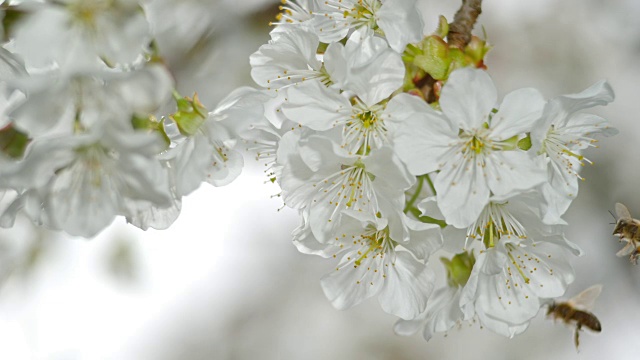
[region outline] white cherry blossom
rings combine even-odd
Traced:
[[[340,258],[339,264],[333,272],[323,277],[321,282],[325,294],[337,309],[347,309],[369,298],[377,295],[383,310],[405,319],[411,319],[423,312],[433,288],[434,274],[423,262],[442,245],[438,226],[412,223],[412,236],[409,242],[400,241],[400,247],[397,239],[391,238],[387,218],[349,210],[344,212],[343,220],[336,230],[336,237],[325,244],[314,239],[310,227],[303,225],[294,236],[294,242],[301,251],[327,257]]]
[[[242,155],[235,148],[238,140],[239,132],[248,131],[251,124],[264,122],[264,108],[262,104],[268,97],[262,93],[250,88],[239,88],[230,94],[217,105],[215,109],[207,114],[202,114],[198,120],[202,123],[193,125],[181,124],[190,128],[189,134],[182,134],[175,147],[162,155],[162,159],[170,162],[170,168],[174,175],[177,196],[182,196],[190,193],[197,188],[205,181],[215,186],[222,186],[228,184],[240,175],[244,162]],[[197,98],[192,100],[197,103]]]
[[[442,333],[447,331],[464,321],[470,321],[471,317],[466,318],[459,305],[462,288],[457,286],[444,286],[434,291],[430,298],[425,311],[421,315],[414,319],[410,320],[399,320],[394,326],[394,330],[398,335],[409,336],[417,333],[422,329],[422,334],[425,340],[429,340],[437,333]]]
[[[119,64],[130,64],[139,59],[150,39],[149,26],[137,0],[63,0],[54,2],[32,3],[24,4],[24,8],[27,12],[26,18],[17,23],[14,36],[15,42],[12,46],[22,55],[29,66],[38,67],[46,67],[55,64],[65,71],[74,72],[105,67],[100,58],[110,65]]]
[[[327,137],[315,134],[304,136],[296,132],[289,132],[282,137],[277,155],[277,161],[282,167],[282,175],[279,182],[285,204],[296,209],[308,211],[312,232],[319,241],[324,242],[333,237],[336,228],[340,225],[341,213],[345,210],[351,210],[373,215],[380,213],[393,219],[389,214],[401,212],[404,204],[404,193],[415,181],[389,147],[384,147],[372,152],[367,156],[350,155]],[[402,224],[391,222],[389,226],[392,239],[403,239],[407,237],[406,227]]]
[[[562,226],[550,226],[543,224],[538,208],[535,203],[537,198],[527,194],[505,199],[494,198],[485,208],[477,221],[467,231],[467,238],[481,240],[484,249],[479,252],[471,274],[461,294],[460,305],[467,317],[476,314],[483,325],[500,334],[510,337],[526,329],[530,320],[536,315],[546,299],[561,296],[574,278],[574,273],[568,259],[569,254],[578,255],[582,252],[576,245],[568,241],[562,233]]]
[[[422,39],[424,23],[419,12],[416,7],[416,0],[331,0],[322,2],[319,9],[315,12],[316,18],[315,29],[322,42],[336,42],[346,37],[351,29],[361,29],[370,32],[378,32],[385,36],[392,49],[399,53],[403,52],[408,43],[417,42]]]
[[[30,145],[23,159],[2,172],[9,180],[8,185],[22,194],[7,211],[12,213],[3,216],[15,217],[17,210],[24,209],[34,222],[75,235],[89,237],[93,236],[110,224],[117,215],[127,215],[131,208],[131,201],[148,201],[159,207],[171,206],[167,174],[155,157],[163,145],[162,139],[155,134],[140,133],[112,123],[105,127],[93,127],[91,132],[80,135],[69,135],[37,141]]]
[[[277,89],[311,79],[320,79],[320,81],[328,82],[328,76],[322,67],[322,63],[317,57],[316,53],[319,43],[318,37],[312,32],[300,28],[278,27],[271,32],[271,39],[268,44],[262,45],[259,50],[250,56],[251,76],[257,84],[268,89]]]
[[[398,123],[394,142],[395,149],[412,174],[419,175],[440,170],[439,174],[434,183],[439,206],[447,222],[458,228],[468,227],[476,219],[489,200],[490,194],[503,195],[516,191],[528,190],[542,183],[546,178],[544,170],[537,165],[529,154],[519,150],[515,144],[519,136],[530,130],[533,124],[541,115],[544,103],[540,94],[535,89],[520,89],[506,95],[501,105],[496,105],[497,97],[496,90],[490,77],[482,70],[465,68],[453,72],[443,89],[440,99],[441,113],[434,110],[419,98],[414,98],[412,108],[420,110],[407,119]]]
[[[608,121],[596,115],[580,112],[585,109],[600,105],[606,105],[615,99],[613,91],[607,82],[601,81],[578,94],[564,95],[551,100],[547,104],[541,121],[531,132],[532,140],[534,145],[533,150],[537,150],[541,155],[539,159],[547,169],[548,181],[541,186],[545,201],[544,206],[545,222],[552,223],[563,222],[560,218],[566,211],[578,192],[578,180],[583,178],[578,174],[582,165],[591,162],[581,154],[585,149],[596,146],[597,141],[593,136],[598,135],[609,136],[617,134],[617,130],[609,126]]]

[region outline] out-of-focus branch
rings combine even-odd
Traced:
[[[481,12],[481,6],[482,0],[463,0],[461,7],[455,15],[454,20],[449,27],[449,32],[447,36],[448,44],[451,46],[455,46],[462,49],[471,41],[471,33],[477,19]]]

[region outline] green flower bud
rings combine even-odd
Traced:
[[[10,125],[0,130],[0,151],[6,155],[10,157],[15,159],[19,159],[23,156],[27,146],[29,144],[30,140],[27,135],[15,129],[13,126]]]
[[[468,55],[471,60],[477,67],[481,67],[484,63],[484,58],[491,48],[491,46],[487,44],[487,42],[475,36],[473,36],[470,42],[465,49],[465,54]]]
[[[443,257],[440,259],[444,265],[447,272],[447,277],[449,286],[454,287],[462,287],[467,283],[476,260],[472,252],[463,252],[452,257],[451,260]]]

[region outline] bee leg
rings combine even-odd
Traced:
[[[574,340],[576,348],[576,351],[579,352],[579,333],[581,329],[581,324],[577,324],[574,336]]]

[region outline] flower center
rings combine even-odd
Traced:
[[[379,255],[382,258],[389,247],[393,248],[393,244],[389,237],[388,227],[382,230],[378,230],[370,226],[367,231],[361,235],[360,243],[362,247],[358,252],[359,258],[355,260],[354,265],[356,268],[362,264],[363,260],[371,256],[374,258]]]
[[[329,205],[334,208],[328,220],[330,223],[344,209],[351,209],[357,211],[363,211],[375,214],[378,208],[377,199],[372,183],[376,177],[367,172],[363,163],[359,160],[351,165],[342,165],[339,171],[312,185],[318,190],[319,198],[314,198],[314,202],[328,201]]]
[[[477,239],[482,240],[486,248],[492,248],[499,239],[504,236],[510,238],[513,236],[522,239],[527,238],[526,231],[522,225],[506,208],[506,203],[499,204],[499,203],[490,202],[481,213],[477,221],[467,229],[467,241],[470,239]]]
[[[100,1],[80,1],[76,1],[66,6],[68,10],[71,13],[73,21],[88,29],[95,30],[96,24],[96,19],[99,14],[106,11],[113,6],[112,1],[108,0]]]
[[[461,130],[460,135],[463,145],[462,151],[465,157],[485,154],[491,150],[497,150],[500,148],[489,138],[488,129],[482,128],[480,129],[474,129],[473,131],[469,131]]]
[[[367,155],[372,148],[381,148],[386,140],[386,134],[387,130],[380,114],[383,108],[380,104],[368,107],[357,99],[353,109],[353,113],[346,122],[343,131],[343,136],[344,142],[342,147],[348,150],[350,154],[356,153],[362,155]]]
[[[117,160],[118,154],[111,150],[105,148],[99,144],[78,147],[75,151],[79,156],[77,163],[70,167],[74,168],[79,165],[83,170],[78,171],[87,177],[89,184],[97,188],[101,188],[104,175],[109,176],[107,162]]]

